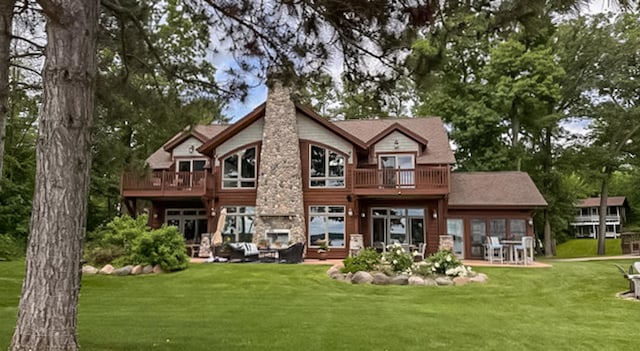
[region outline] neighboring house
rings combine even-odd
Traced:
[[[600,221],[599,217],[600,197],[582,199],[578,205],[576,205],[577,213],[571,225],[574,229],[576,237],[583,238],[596,238],[599,230]],[[621,196],[607,197],[607,212],[605,217],[606,223],[606,237],[612,237],[617,238],[621,232],[621,227],[626,223],[626,215],[629,205],[625,197]]]
[[[184,234],[186,240],[197,240],[199,234],[216,231],[216,218],[224,207],[228,213],[223,233],[225,240],[239,241],[306,242],[308,258],[317,257],[318,240],[329,240],[331,258],[342,258],[348,256],[349,234],[362,233],[365,244],[401,242],[407,244],[426,243],[428,253],[437,252],[441,234],[453,235],[456,254],[464,258],[483,258],[482,241],[487,234],[511,239],[533,234],[532,211],[547,204],[528,175],[521,172],[493,172],[451,173],[455,160],[441,118],[376,119],[329,122],[308,108],[292,103],[288,89],[279,86],[270,90],[267,101],[234,124],[198,126],[178,134],[146,160],[151,171],[145,174],[124,173],[122,181],[122,196],[130,213],[137,213],[138,200],[150,200],[150,226],[157,227],[163,224],[176,225]]]

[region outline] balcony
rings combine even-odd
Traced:
[[[427,166],[414,169],[355,169],[352,176],[352,182],[355,194],[362,195],[406,194],[423,195],[441,195],[449,193],[449,183],[450,171],[449,167],[425,167]]]
[[[575,225],[582,225],[599,224],[599,215],[580,215],[574,217],[572,224]],[[606,215],[605,220],[607,224],[621,224],[621,217],[617,215]]]
[[[123,197],[191,197],[202,196],[206,194],[208,189],[213,189],[214,175],[207,171],[183,172],[159,171],[154,171],[146,174],[142,174],[131,172],[124,172],[122,176],[121,185],[121,193]]]

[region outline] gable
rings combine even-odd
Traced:
[[[173,148],[172,153],[172,157],[192,157],[196,156],[201,157],[205,157],[197,151],[197,148],[201,146],[202,142],[194,137],[191,136]]]
[[[404,152],[408,151],[415,152],[420,152],[420,145],[415,140],[404,134],[398,131],[394,131],[383,138],[373,145],[373,149],[375,153],[383,153]]]
[[[338,135],[329,130],[318,123],[314,120],[299,112],[297,114],[297,123],[299,139],[331,146],[333,148],[349,156],[348,163],[353,163],[352,150],[353,148],[351,144]],[[301,150],[301,152],[305,152],[305,150]]]
[[[215,148],[215,154],[219,157],[239,148],[244,145],[250,144],[262,141],[262,137],[264,124],[264,116],[255,120],[249,125],[242,129]]]

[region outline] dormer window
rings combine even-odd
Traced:
[[[222,188],[256,188],[256,147],[251,147],[237,152],[226,157],[223,161],[222,167],[223,169]]]
[[[310,171],[309,175],[310,187],[314,188],[333,187],[345,187],[345,157],[329,149],[313,145],[310,148]]]

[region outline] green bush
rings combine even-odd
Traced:
[[[163,226],[162,228],[144,233],[133,241],[132,252],[131,258],[129,263],[135,264],[154,265],[159,265],[165,271],[173,271],[185,269],[188,265],[189,257],[187,256],[183,236],[176,227],[170,226]]]
[[[21,256],[22,251],[19,246],[17,242],[10,236],[5,234],[0,234],[0,261],[9,261],[17,258]]]
[[[430,267],[430,271],[434,274],[453,276],[466,276],[470,273],[471,269],[464,266],[451,250],[441,250],[429,256],[426,260],[426,264],[421,266],[421,268]]]
[[[402,273],[411,274],[411,268],[413,264],[413,255],[410,253],[405,251],[403,247],[399,243],[395,243],[387,246],[387,252],[383,256],[383,262],[389,265],[392,271],[396,273]]]
[[[88,262],[95,265],[102,265],[119,261],[124,262],[130,261],[132,253],[131,249],[134,241],[145,233],[149,231],[147,225],[148,215],[141,215],[134,219],[127,215],[119,217],[116,217],[108,223],[92,232],[88,233],[84,259]]]
[[[342,272],[345,273],[349,272],[354,273],[360,271],[371,271],[376,270],[380,263],[381,256],[374,248],[368,248],[361,251],[357,256],[353,257],[348,257],[343,261],[344,267],[342,268]]]

